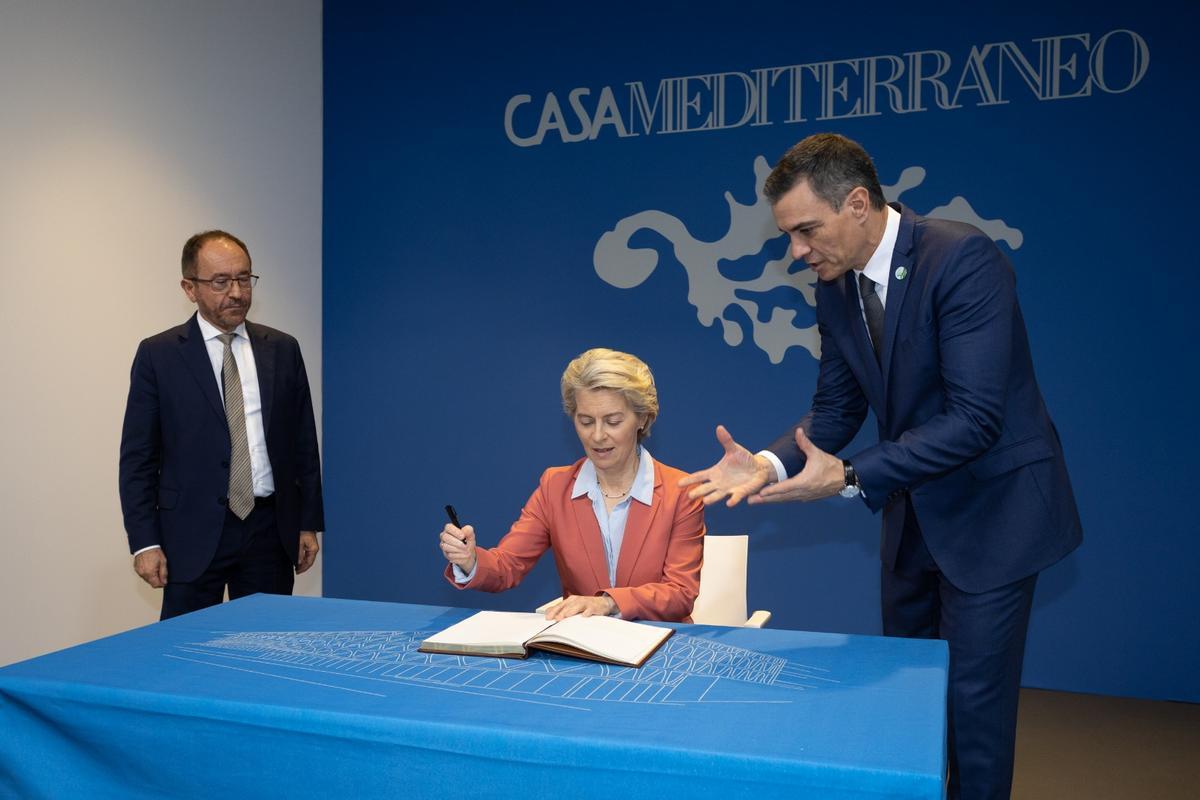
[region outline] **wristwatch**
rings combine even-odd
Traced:
[[[852,498],[861,494],[862,492],[857,475],[853,467],[849,461],[843,460],[842,462],[844,470],[844,486],[839,493],[842,497]]]

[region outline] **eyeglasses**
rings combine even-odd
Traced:
[[[234,277],[222,276],[212,279],[201,279],[194,277],[186,278],[195,283],[201,283],[208,284],[210,289],[216,293],[222,294],[228,292],[234,282],[243,290],[247,290],[255,286],[259,278],[259,275],[249,274]]]

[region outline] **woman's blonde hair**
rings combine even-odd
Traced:
[[[651,371],[643,361],[630,354],[605,348],[593,348],[581,354],[568,364],[561,378],[560,386],[564,410],[572,418],[577,410],[576,393],[581,390],[604,389],[620,391],[635,414],[644,417],[644,422],[638,432],[638,443],[649,436],[651,427],[658,414],[659,408],[657,392]]]

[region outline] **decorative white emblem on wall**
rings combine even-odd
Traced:
[[[736,347],[743,342],[743,328],[735,315],[727,315],[732,306],[741,308],[751,323],[753,340],[773,364],[781,363],[788,349],[799,346],[819,359],[821,342],[815,324],[805,327],[795,325],[797,311],[776,305],[763,315],[757,298],[771,297],[772,290],[787,286],[799,292],[810,307],[815,306],[815,273],[806,268],[789,271],[794,262],[786,250],[779,259],[770,259],[763,246],[781,235],[775,226],[769,204],[761,192],[770,167],[761,155],[754,160],[756,202],[752,205],[739,204],[727,190],[725,198],[731,212],[728,232],[717,241],[707,242],[694,238],[680,219],[663,211],[645,210],[620,220],[614,229],[603,234],[594,248],[593,263],[599,277],[614,287],[631,290],[645,281],[655,270],[659,259],[656,249],[629,246],[630,239],[643,229],[656,232],[673,245],[675,257],[687,273],[689,303],[696,308],[698,322],[709,328],[719,319],[726,344]],[[949,203],[934,208],[924,215],[974,224],[994,240],[1006,242],[1013,250],[1020,248],[1024,235],[1001,220],[986,220],[980,217],[965,198],[956,195]],[[727,278],[719,270],[719,264],[756,256],[761,255],[764,265],[758,278],[739,280]],[[889,202],[925,181],[925,168],[915,166],[904,169],[895,185],[881,187]]]

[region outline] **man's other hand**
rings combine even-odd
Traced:
[[[845,470],[841,460],[817,447],[806,435],[802,428],[797,428],[795,436],[797,445],[807,459],[803,470],[791,478],[772,484],[747,501],[752,504],[800,501],[805,502],[821,499],[839,493],[845,484]]]
[[[301,574],[308,570],[313,564],[320,549],[316,533],[313,531],[301,531],[299,541],[299,560],[296,566],[296,575]]]
[[[143,551],[134,557],[134,571],[153,588],[161,588],[166,585],[168,572],[166,557],[161,548],[157,547]]]

